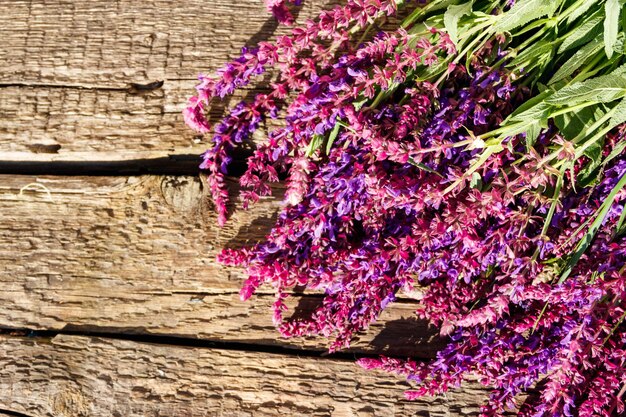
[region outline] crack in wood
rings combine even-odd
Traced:
[[[46,339],[51,340],[58,336],[74,336],[93,337],[103,339],[120,340],[138,343],[164,346],[189,347],[205,349],[215,349],[229,351],[253,352],[295,357],[322,358],[352,362],[361,357],[379,357],[379,353],[370,353],[338,352],[330,353],[326,351],[300,348],[290,348],[283,345],[263,345],[252,343],[204,339],[197,339],[188,337],[168,335],[157,335],[142,333],[121,333],[110,331],[106,329],[96,330],[94,326],[85,327],[81,326],[67,326],[62,330],[36,330],[24,328],[14,329],[0,326],[0,335]],[[122,331],[122,328],[117,328],[116,331]],[[393,355],[385,355],[391,357],[397,357]]]
[[[200,155],[194,154],[174,154],[166,156],[154,158],[120,160],[116,161],[96,161],[60,160],[46,161],[0,160],[0,174],[37,175],[81,176],[108,176],[153,175],[168,175],[181,176],[196,175],[200,173],[199,165],[201,161]],[[228,168],[228,176],[239,177],[245,172],[247,151],[239,152],[235,151],[231,162]]]
[[[179,175],[197,175],[200,171],[198,167],[200,160],[199,155],[173,155],[159,158],[112,161],[22,161],[0,160],[0,174],[39,175],[52,174],[62,176],[99,176],[103,175],[112,176],[123,176],[148,174]]]
[[[34,417],[33,415],[27,414],[25,413],[12,410],[0,408],[0,417],[4,416],[19,417]]]
[[[118,87],[98,85],[72,84],[43,83],[25,82],[0,82],[0,88],[9,88],[13,87],[22,88],[32,88],[61,89],[74,89],[89,90],[112,91],[130,91],[135,85],[131,83],[128,87]]]

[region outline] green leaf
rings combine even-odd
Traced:
[[[614,112],[612,116],[609,121],[608,127],[611,129],[625,122],[626,122],[626,99],[622,99],[614,109],[613,108]]]
[[[409,157],[408,161],[410,164],[418,168],[427,172],[435,174],[443,178],[443,177],[440,173],[421,163],[416,162],[414,159],[410,158]]]
[[[554,118],[554,121],[561,134],[568,140],[572,140],[578,136],[582,132],[588,130],[591,125],[597,120],[605,114],[598,106],[590,106],[582,109],[561,115]]]
[[[605,199],[599,210],[598,210],[596,218],[583,238],[579,242],[575,251],[568,261],[564,269],[558,282],[561,285],[571,273],[573,269],[591,243],[601,226],[610,210],[617,195],[626,184],[626,174],[621,177],[621,178]]]
[[[341,126],[339,122],[336,122],[331,132],[330,132],[328,140],[326,144],[326,154],[329,155],[332,148],[332,146],[336,138],[337,137]]]
[[[558,55],[568,50],[584,44],[593,39],[602,32],[602,23],[604,19],[601,13],[597,12],[588,20],[584,21],[584,23],[566,35],[566,36],[558,50]]]
[[[536,118],[536,116],[547,117],[547,111],[550,107],[544,101],[554,92],[551,90],[545,90],[536,96],[526,101],[521,105],[507,118],[507,122],[526,121],[530,117]]]
[[[528,150],[533,146],[542,130],[547,127],[547,121],[553,107],[544,101],[548,97],[554,92],[548,89],[536,96],[528,100],[511,114],[502,125],[500,137],[504,137],[513,136],[519,134],[525,134],[526,140],[526,146]]]
[[[605,4],[604,34],[605,51],[608,58],[611,58],[614,52],[614,48],[619,31],[619,21],[621,9],[620,0],[607,0]]]
[[[529,22],[547,15],[551,17],[561,4],[563,0],[518,0],[510,10],[500,16],[495,25],[496,32],[503,32],[512,30]]]
[[[599,166],[602,160],[602,152],[604,145],[604,138],[599,139],[601,140],[596,141],[584,150],[584,155],[588,157],[591,161],[595,163]]]
[[[598,1],[600,0],[588,0],[576,8],[569,17],[568,16],[567,23],[568,25],[572,23],[572,22],[584,14],[594,5],[600,2]]]
[[[311,157],[315,152],[316,151],[321,148],[322,144],[323,144],[324,138],[322,135],[314,135],[309,144],[305,153],[306,157]]]
[[[626,207],[623,207],[620,216],[616,225],[615,234],[614,232],[614,237],[617,236],[622,235],[624,232],[624,228],[623,226],[626,219]]]
[[[626,76],[620,74],[616,75],[614,73],[575,83],[569,86],[563,88],[547,99],[546,103],[559,106],[566,105],[571,106],[587,102],[594,102],[599,103],[610,102],[621,98],[626,95]]]
[[[599,183],[600,167],[596,165],[592,162],[588,162],[579,172],[576,177],[576,183],[578,187],[583,188],[591,187],[595,186]]]
[[[445,28],[455,45],[458,43],[458,23],[460,19],[464,16],[472,13],[472,7],[473,1],[472,1],[458,5],[450,5],[444,14],[444,24]]]
[[[592,143],[589,147],[584,150],[584,155],[588,157],[590,160],[581,170],[577,176],[576,183],[582,187],[587,187],[596,184],[599,180],[599,169],[602,163],[602,153],[605,140],[603,136],[602,138]]]
[[[535,120],[546,119],[550,116],[553,106],[544,101],[541,102],[525,111],[511,117],[509,120],[513,122],[527,122],[531,120]]]
[[[626,64],[624,64],[618,67],[613,71],[609,74],[614,76],[617,75],[626,75]]]
[[[556,71],[548,83],[549,84],[553,84],[571,75],[589,60],[594,55],[602,49],[603,43],[602,38],[598,37],[580,49]]]
[[[606,164],[616,157],[619,156],[626,147],[626,141],[620,141],[614,148],[610,154],[606,157],[603,163],[604,166]]]
[[[508,68],[512,67],[519,66],[523,64],[528,71],[527,63],[533,64],[541,61],[544,55],[546,59],[550,59],[554,51],[554,43],[546,40],[542,40],[531,47],[524,50],[507,65]]]
[[[541,132],[542,128],[539,122],[535,121],[527,126],[526,135],[526,147],[529,151],[535,143]]]

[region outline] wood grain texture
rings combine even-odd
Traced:
[[[291,29],[277,24],[260,1],[252,0],[216,0],[209,2],[201,0],[189,0],[182,2],[167,0],[148,0],[139,2],[131,0],[93,0],[86,2],[67,0],[14,0],[0,4],[0,28],[3,41],[0,51],[0,82],[7,84],[69,86],[92,88],[128,88],[131,83],[147,84],[159,80],[195,80],[198,72],[213,71],[238,54],[242,46],[252,46],[277,34],[286,34]],[[299,21],[315,15],[330,0],[310,0],[304,3],[298,15]]]
[[[47,87],[15,86],[0,87],[0,164],[8,162],[49,162],[86,161],[98,163],[109,161],[125,161],[138,165],[145,164],[147,160],[185,155],[196,156],[192,172],[197,170],[201,153],[210,147],[210,135],[197,134],[185,125],[181,113],[188,97],[194,93],[193,82],[167,80],[160,89],[149,91],[138,91],[131,89],[51,88]],[[228,106],[241,100],[249,94],[254,94],[262,90],[251,88],[237,93],[223,102],[215,103],[210,112],[211,119],[214,123]],[[259,138],[264,137],[264,132],[278,123],[270,121],[259,133]],[[163,162],[163,169],[176,170],[166,164],[176,164],[176,159]]]
[[[0,248],[0,262],[5,272],[0,277],[0,327],[162,335],[279,346],[303,349],[324,350],[328,344],[324,338],[281,339],[271,323],[270,308],[273,298],[265,289],[254,299],[244,303],[239,300],[238,292],[244,277],[238,269],[223,267],[215,262],[216,253],[224,246],[238,246],[260,240],[270,228],[279,204],[278,199],[266,198],[248,212],[233,205],[233,216],[225,228],[219,228],[198,178],[149,176],[137,177],[51,177],[5,176],[0,187],[0,240],[6,243]],[[415,304],[401,301],[385,311],[381,318],[354,343],[353,351],[430,357],[441,345],[424,323],[414,319]],[[321,300],[317,296],[305,294],[291,297],[290,307],[299,315],[312,311]]]
[[[199,154],[208,148],[208,138],[196,134],[185,127],[180,113],[188,97],[194,93],[197,74],[201,72],[211,73],[238,54],[243,45],[254,45],[275,35],[288,33],[290,29],[276,24],[260,0],[244,0],[234,3],[230,0],[174,2],[170,0],[129,1],[91,0],[87,2],[69,1],[13,0],[0,3],[0,148],[0,164],[15,161],[55,162],[60,161],[132,161],[140,166],[143,160],[186,154]],[[331,0],[307,0],[298,14],[299,21],[317,14]],[[211,112],[215,118],[228,107],[248,95],[249,91],[242,91],[232,98],[216,103]],[[157,81],[163,82],[162,86],[151,89],[141,88]],[[261,86],[269,79],[261,77],[251,88]]]
[[[90,160],[94,161],[151,159],[180,154],[199,154],[209,146],[205,138],[196,135],[183,124],[181,112],[186,100],[185,94],[180,91],[182,82],[168,82],[159,90],[137,93],[124,89],[111,89],[51,88],[12,86],[0,88],[0,161],[73,161]],[[188,82],[185,89],[187,95],[193,94],[193,83]]]
[[[404,382],[383,373],[362,370],[351,361],[334,360],[251,352],[177,347],[89,337],[59,336],[52,339],[9,337],[0,336],[0,408],[35,416],[107,416],[129,417],[134,416],[297,416],[351,417],[398,416],[460,416],[475,415],[486,390],[473,383],[465,383],[462,391],[455,390],[442,397],[410,402],[403,400],[402,391],[408,387]]]

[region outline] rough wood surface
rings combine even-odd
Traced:
[[[5,176],[0,187],[0,240],[6,243],[0,248],[0,260],[6,272],[0,276],[1,327],[164,335],[322,350],[328,345],[325,339],[280,339],[271,322],[270,307],[273,297],[266,292],[245,303],[239,300],[238,293],[243,277],[236,269],[222,267],[215,262],[215,255],[223,246],[236,246],[261,239],[270,226],[279,202],[269,197],[248,212],[237,207],[226,228],[218,228],[199,179],[190,177],[51,177]],[[387,310],[378,322],[360,337],[353,350],[404,355],[431,356],[441,344],[435,342],[434,331],[412,317],[416,304],[402,302]],[[299,315],[312,310],[321,300],[313,295],[295,295],[290,304]]]
[[[3,42],[0,48],[0,82],[7,84],[70,86],[93,88],[129,88],[131,83],[145,84],[159,80],[195,80],[198,72],[215,70],[225,61],[235,56],[244,45],[251,46],[278,33],[288,33],[289,28],[277,25],[275,21],[266,11],[262,1],[250,0],[216,0],[209,2],[202,0],[189,0],[182,2],[167,0],[148,0],[139,2],[132,0],[93,0],[86,2],[67,0],[44,1],[40,0],[13,0],[0,3],[0,17]],[[303,3],[298,20],[314,16],[328,0],[310,0]]]
[[[462,391],[455,390],[442,397],[413,402],[404,401],[402,394],[407,385],[395,378],[378,372],[364,371],[351,361],[334,360],[251,352],[177,347],[89,337],[59,336],[52,339],[9,337],[0,337],[0,408],[34,416],[96,417],[167,416],[306,416],[343,417],[414,416],[457,416],[476,415],[479,401],[487,392],[476,384],[465,383]]]
[[[0,2],[0,146],[0,165],[2,161],[137,160],[183,154],[199,154],[207,148],[207,141],[184,127],[180,113],[188,96],[193,94],[197,73],[210,73],[238,54],[243,45],[253,45],[274,35],[287,33],[290,29],[277,25],[260,0],[216,0],[209,2],[198,0],[179,2],[168,0],[117,0],[63,1],[14,0]],[[307,0],[298,14],[299,20],[314,16],[329,0]],[[152,90],[144,87],[161,80],[163,85]],[[229,101],[216,106],[214,113],[219,114]]]
[[[207,141],[201,136],[197,136],[183,124],[181,112],[186,100],[183,91],[171,91],[182,87],[189,96],[193,93],[193,82],[168,81],[160,89],[140,93],[125,89],[97,89],[8,86],[0,89],[0,161],[81,161],[132,160],[151,159],[180,154],[199,154],[207,148]]]
[[[444,398],[408,404],[401,395],[406,385],[385,374],[360,370],[347,355],[332,358],[319,356],[329,343],[324,339],[278,339],[267,310],[273,298],[267,290],[244,304],[237,299],[243,276],[238,270],[217,265],[214,256],[223,247],[256,242],[271,225],[279,207],[278,200],[267,198],[247,213],[236,206],[227,227],[218,229],[200,180],[192,177],[129,176],[129,172],[194,173],[198,155],[207,148],[207,138],[197,136],[184,127],[180,112],[195,83],[196,73],[213,71],[245,46],[289,30],[274,23],[260,0],[185,0],[89,0],[1,0],[0,6],[0,173],[38,172],[48,175],[107,172],[114,175],[101,177],[2,175],[0,179],[0,329],[38,330],[37,337],[23,337],[21,332],[0,335],[0,416],[296,416],[475,415],[484,390],[470,383]],[[416,305],[406,300],[388,308],[378,322],[357,338],[352,352],[430,357],[442,346],[433,331],[411,317]],[[290,303],[299,314],[312,310],[321,299],[313,294],[295,294]],[[305,0],[298,19],[309,17],[334,0]],[[238,99],[263,86],[262,82],[211,109],[215,117]],[[77,336],[94,331],[105,338]]]

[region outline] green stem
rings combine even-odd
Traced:
[[[585,235],[579,242],[575,251],[564,269],[558,282],[559,285],[563,283],[571,273],[581,257],[586,250],[590,246],[591,242],[602,225],[617,195],[626,184],[626,175],[625,173],[606,198],[598,211],[594,221]]]
[[[417,8],[401,23],[401,27],[406,29],[410,26],[416,21],[430,12],[436,10],[439,8],[444,8],[451,4],[451,0],[436,0],[421,8]]]
[[[571,80],[570,84],[583,81],[593,76],[603,69],[604,65],[600,67],[593,70],[594,67],[606,57],[604,50],[603,50],[595,56],[593,60],[580,71],[578,75]]]
[[[561,171],[556,184],[550,208],[545,220],[541,233],[541,237],[547,237],[547,233],[552,219],[559,201],[559,197],[560,193],[563,183],[563,178],[565,169],[564,167]],[[540,251],[539,247],[537,247],[532,257],[532,261],[536,261]]]
[[[560,23],[565,19],[568,17],[582,5],[588,0],[578,0],[562,13],[561,13],[557,16],[557,20],[559,24]]]

